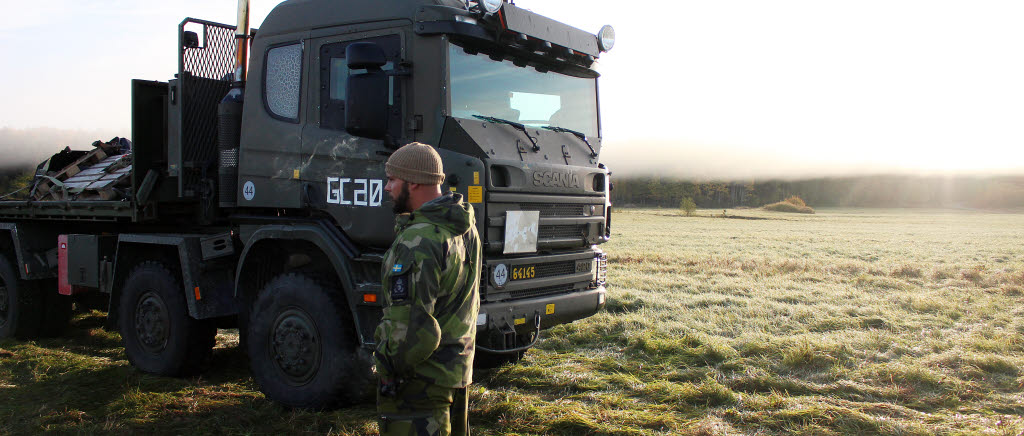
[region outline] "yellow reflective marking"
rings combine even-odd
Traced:
[[[514,324],[517,325],[522,325],[526,323],[526,318],[519,318],[514,320]]]
[[[293,178],[295,179],[299,179],[300,177],[300,171],[299,169],[295,169],[293,172]]]
[[[545,313],[548,315],[553,314],[555,311],[555,304],[547,304],[546,307]]]
[[[468,201],[471,203],[482,203],[482,190],[483,192],[482,186],[469,186],[468,189]]]
[[[456,187],[450,187],[450,191],[452,192],[456,192],[457,188],[456,190]]]
[[[474,172],[473,175],[473,184],[475,185],[479,185],[480,183],[480,173],[478,172]]]

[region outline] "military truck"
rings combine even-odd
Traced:
[[[324,408],[361,400],[372,380],[370,364],[374,331],[381,315],[381,257],[394,238],[392,202],[383,192],[386,158],[399,147],[414,140],[437,147],[447,175],[442,189],[460,194],[474,207],[485,250],[477,344],[480,365],[517,361],[546,328],[590,316],[605,305],[606,255],[597,247],[610,237],[609,171],[599,161],[601,142],[596,59],[614,44],[614,31],[607,26],[596,36],[500,0],[391,0],[288,0],[275,7],[257,31],[248,27],[248,0],[241,0],[237,27],[188,18],[179,25],[178,73],[168,82],[133,80],[131,165],[123,168],[125,188],[108,196],[87,196],[72,190],[41,198],[0,202],[0,337],[28,338],[61,334],[74,304],[105,310],[108,328],[119,329],[129,362],[143,372],[173,376],[198,373],[209,359],[217,328],[238,328],[255,379],[267,397],[293,407]],[[40,173],[52,180],[56,155]]]

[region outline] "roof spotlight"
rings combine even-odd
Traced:
[[[599,46],[600,50],[604,52],[608,52],[614,47],[615,41],[615,32],[613,27],[609,25],[604,25],[601,29],[598,35]]]
[[[483,8],[487,14],[493,14],[498,12],[501,8],[503,4],[503,0],[479,0],[478,2]]]

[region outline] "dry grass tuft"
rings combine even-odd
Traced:
[[[791,213],[814,214],[815,212],[812,208],[804,206],[804,207],[797,206],[787,202],[777,202],[779,203],[774,203],[763,206],[763,209],[770,211],[779,212]]]
[[[800,197],[792,196],[785,200],[775,203],[769,204],[764,206],[763,209],[771,211],[793,213],[813,214],[815,213],[814,209],[808,207],[804,201]]]
[[[921,269],[915,266],[911,265],[903,265],[893,270],[891,275],[895,277],[907,279],[918,279],[923,277],[923,273]]]

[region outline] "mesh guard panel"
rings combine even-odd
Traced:
[[[235,37],[235,27],[188,18],[179,27],[179,40],[183,42],[187,24],[192,31],[202,26],[201,46],[193,48],[185,47],[183,43],[179,43],[179,85],[181,89],[181,159],[181,189],[179,193],[182,197],[199,197],[208,185],[202,180],[216,181],[217,159],[217,114],[218,104],[228,92],[233,78],[237,45]]]

